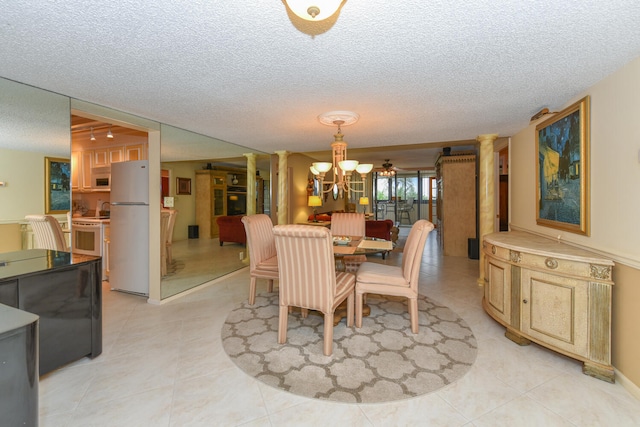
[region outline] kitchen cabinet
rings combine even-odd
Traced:
[[[115,146],[111,147],[107,147],[97,148],[93,150],[93,167],[103,167],[111,165],[112,163],[121,162],[125,160],[125,155],[124,157],[125,150],[123,146]]]
[[[199,227],[200,236],[210,238],[219,237],[219,229],[216,221],[217,217],[222,216],[227,214],[227,173],[223,171],[209,170],[198,170],[196,173],[195,192],[196,196],[196,223]]]
[[[468,238],[476,239],[476,155],[472,152],[462,151],[460,152],[453,152],[449,155],[442,155],[436,160],[437,206],[437,224],[439,231],[438,236],[445,256],[468,256]]]
[[[144,146],[141,144],[137,144],[135,145],[128,145],[124,147],[124,155],[125,161],[130,161],[145,160],[146,158],[144,150]]]
[[[93,166],[93,160],[94,154],[92,150],[86,150],[84,151],[73,151],[71,154],[71,170],[72,174],[71,181],[71,186],[72,190],[91,190],[91,170]]]
[[[484,236],[482,247],[485,257],[486,282],[484,286],[483,307],[490,316],[506,327],[506,337],[521,345],[526,345],[532,341],[557,352],[582,361],[584,373],[609,382],[614,382],[614,372],[611,363],[611,335],[612,277],[613,261],[592,252],[526,232],[513,231],[501,233],[494,233]]]

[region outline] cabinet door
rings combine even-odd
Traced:
[[[123,147],[119,146],[120,147],[111,147],[108,149],[109,163],[110,164],[124,161],[124,151]]]
[[[489,283],[484,288],[486,302],[490,307],[494,314],[506,324],[511,324],[511,296],[512,292],[511,273],[511,265],[507,263],[489,256],[485,256],[486,268],[486,275]]]
[[[588,330],[588,283],[586,282],[556,275],[522,269],[522,324],[521,329],[523,333],[557,348],[578,355],[587,356]]]
[[[101,149],[97,149],[93,150],[93,157],[92,166],[95,167],[101,167],[108,166],[109,164],[108,150],[105,148],[99,148]]]
[[[125,160],[128,161],[132,161],[143,160],[145,159],[143,146],[144,145],[140,144],[125,146],[124,150]]]
[[[83,189],[91,189],[91,170],[93,167],[94,151],[82,151],[81,165],[80,186]]]
[[[71,189],[76,190],[80,189],[81,165],[82,151],[73,151],[71,154]]]

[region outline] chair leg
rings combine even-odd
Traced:
[[[269,293],[273,292],[273,285],[274,281],[273,279],[269,279],[268,282],[268,291]]]
[[[333,336],[333,331],[334,313],[332,312],[330,313],[324,313],[324,341],[323,352],[325,356],[332,356]]]
[[[283,345],[286,341],[288,322],[288,306],[284,305],[279,305],[279,313],[278,336],[278,343]]]
[[[354,322],[353,323],[354,317],[354,305],[355,291],[352,291],[347,298],[347,325],[348,327],[352,327]]]
[[[409,298],[409,310],[411,326],[412,333],[417,334],[419,330],[418,313],[418,307],[417,298]]]
[[[255,277],[251,277],[250,281],[249,300],[249,305],[253,305],[255,304],[256,292],[256,283],[257,279]]]
[[[363,294],[356,291],[355,294],[355,322],[356,328],[361,328],[362,326],[363,303]]]

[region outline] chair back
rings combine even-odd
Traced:
[[[330,311],[336,295],[336,276],[332,236],[330,231],[324,227],[319,227],[303,225],[276,225],[273,230],[278,256],[280,305],[293,306],[317,310],[324,312]]]
[[[429,233],[435,227],[432,223],[426,220],[418,220],[413,224],[406,241],[403,252],[402,267],[403,275],[409,284],[411,289],[417,290],[418,283],[418,279],[424,247]]]
[[[335,236],[365,236],[365,215],[362,213],[334,213],[331,218],[331,234]]]
[[[28,220],[35,235],[36,244],[38,248],[62,251],[69,251],[62,229],[58,221],[53,216],[47,215],[28,215],[24,218]]]
[[[271,218],[265,214],[255,214],[253,215],[244,216],[241,220],[244,225],[247,241],[247,247],[249,251],[250,265],[250,271],[254,271],[258,264],[277,255],[273,231],[273,224]]]

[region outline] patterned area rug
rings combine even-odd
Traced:
[[[334,328],[333,356],[323,356],[323,315],[312,313],[304,320],[299,312],[289,313],[287,342],[281,345],[277,344],[278,312],[278,293],[259,294],[253,307],[244,302],[230,313],[222,329],[223,347],[235,364],[248,374],[269,385],[302,396],[334,401],[366,403],[390,401],[409,398],[434,391],[459,379],[468,371],[476,358],[477,344],[469,326],[453,311],[423,296],[419,297],[419,334],[411,334],[406,298],[367,295],[367,303],[371,310],[370,316],[363,318],[363,328],[347,328],[345,318]]]

